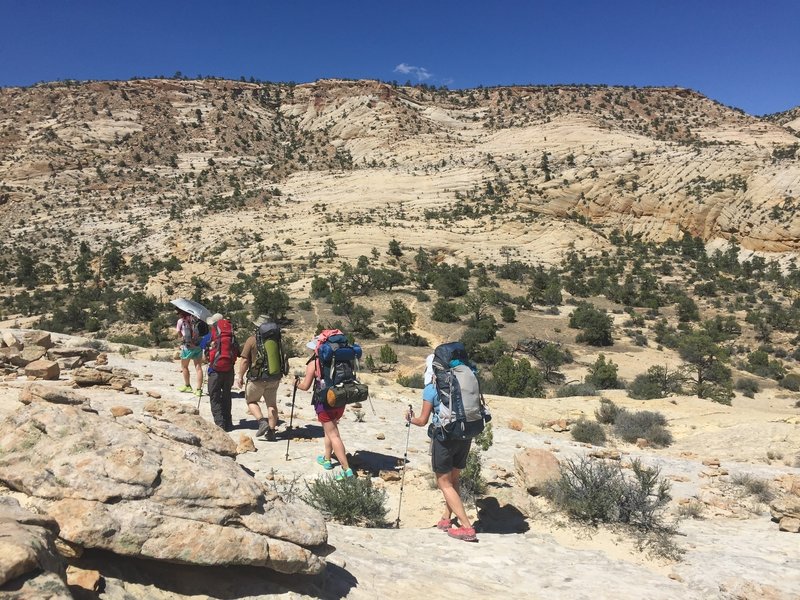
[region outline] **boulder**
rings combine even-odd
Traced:
[[[57,347],[51,348],[46,353],[51,360],[71,359],[79,364],[75,366],[81,366],[87,362],[96,360],[99,355],[99,351],[93,348],[87,347]]]
[[[111,369],[107,367],[101,368],[79,367],[73,374],[73,380],[79,387],[87,387],[99,385],[106,385],[121,391],[126,388],[131,387],[130,374],[123,369]]]
[[[31,383],[22,388],[19,397],[19,401],[25,404],[42,401],[57,404],[84,405],[88,406],[88,399],[78,394],[71,390],[55,385],[48,385],[37,383]]]
[[[14,347],[12,348],[22,349],[23,345],[22,341],[15,336],[11,331],[4,331],[2,334],[2,339],[6,347]]]
[[[268,567],[280,572],[317,574],[323,570],[326,562],[314,551],[328,540],[323,515],[309,507],[298,505],[287,506],[280,497],[245,472],[232,457],[236,449],[228,435],[181,405],[161,403],[140,419],[130,415],[116,420],[108,415],[82,411],[80,407],[34,401],[8,416],[0,425],[0,480],[12,489],[29,495],[30,502],[53,517],[60,528],[60,537],[75,546],[109,551],[125,556],[201,565],[240,565]],[[227,457],[212,450],[213,445],[225,449],[214,433],[215,429],[229,443]],[[180,422],[169,423],[167,417]]]
[[[56,521],[46,515],[38,515],[21,508],[18,501],[9,497],[0,497],[0,588],[14,579],[35,571],[40,571],[57,575],[54,579],[59,580],[64,576],[65,567],[54,546],[54,539],[59,530]]]
[[[800,519],[792,517],[783,517],[779,522],[779,530],[794,533],[800,533]]]
[[[26,345],[21,351],[17,359],[17,366],[25,366],[30,363],[43,358],[46,354],[46,350],[44,347],[35,345]]]
[[[51,333],[44,331],[26,331],[20,333],[20,337],[25,348],[29,346],[38,346],[44,348],[45,351],[54,345],[51,339]]]
[[[125,416],[133,414],[133,410],[126,406],[115,406],[110,409],[111,415],[116,418]]]
[[[19,361],[19,358],[21,354],[21,350],[14,346],[8,346],[0,348],[0,362],[4,362],[16,365]]]
[[[65,357],[56,359],[56,361],[59,365],[62,371],[75,369],[83,365],[83,360],[79,357]]]
[[[70,565],[67,569],[66,575],[68,585],[82,588],[91,592],[102,592],[105,586],[105,581],[101,574],[96,570],[91,570],[83,569]]]
[[[770,513],[774,521],[779,521],[785,517],[800,519],[800,497],[786,497],[774,500],[770,505]]]
[[[543,484],[560,476],[559,461],[551,451],[528,448],[515,454],[514,462],[518,478],[529,494],[536,495],[542,494]]]
[[[24,370],[26,376],[49,380],[58,380],[60,373],[60,369],[57,362],[41,359],[32,362],[25,366]]]

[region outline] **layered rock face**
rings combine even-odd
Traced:
[[[326,563],[312,550],[328,540],[322,515],[305,506],[288,505],[245,472],[232,458],[237,448],[228,436],[199,417],[191,407],[162,402],[151,404],[142,418],[131,415],[115,418],[96,413],[86,404],[66,404],[59,394],[26,393],[30,403],[9,416],[0,426],[0,480],[12,489],[29,495],[32,503],[53,518],[60,529],[59,537],[73,545],[106,550],[122,555],[190,564],[263,566],[284,573],[319,573]],[[61,399],[61,403],[48,402],[49,398]]]

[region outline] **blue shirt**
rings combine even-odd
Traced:
[[[439,424],[439,399],[435,384],[429,383],[424,388],[422,394],[423,400],[432,404],[433,406],[432,417],[433,417],[432,421],[435,426]]]

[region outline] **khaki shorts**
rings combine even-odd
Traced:
[[[263,396],[266,405],[277,409],[277,391],[281,380],[267,381],[263,381],[251,380],[246,382],[245,395],[246,403],[258,403]]]

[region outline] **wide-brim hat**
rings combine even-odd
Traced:
[[[206,320],[207,325],[212,325],[216,323],[218,321],[224,319],[223,315],[219,313],[215,313]]]
[[[310,350],[316,350],[319,340],[319,336],[316,336],[310,340],[306,345],[306,347]]]

